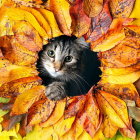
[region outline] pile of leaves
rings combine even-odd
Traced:
[[[53,0],[44,1],[42,0],[0,0],[0,67],[0,123],[0,139],[9,140],[59,140],[104,140],[108,138],[117,139],[134,138],[140,138],[140,115],[140,40],[140,15],[138,14],[140,2],[139,0]],[[86,95],[72,97],[68,97],[59,101],[51,101],[44,96],[45,88],[42,84],[42,80],[38,77],[38,73],[35,66],[38,56],[38,52],[42,49],[42,45],[47,43],[49,39],[64,34],[70,36],[73,35],[79,37],[83,36],[91,45],[91,49],[98,53],[101,64],[100,68],[102,72],[101,79],[97,85],[92,87]]]

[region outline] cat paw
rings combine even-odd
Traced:
[[[53,83],[47,86],[46,90],[46,94],[47,98],[51,99],[49,100],[54,100],[55,101],[60,100],[66,97],[67,96],[64,83],[60,82],[53,82]]]

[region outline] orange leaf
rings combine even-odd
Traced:
[[[69,11],[70,6],[68,2],[65,0],[51,0],[50,2],[50,6],[51,10],[54,14],[55,17],[60,29],[65,35],[69,35],[70,37],[71,33],[71,28],[70,30],[71,23],[71,19]]]
[[[40,100],[34,103],[30,108],[28,112],[28,120],[27,120],[29,125],[34,125],[39,123],[42,122],[46,121],[50,116],[54,109],[56,102],[50,100],[46,98],[47,99]]]
[[[80,112],[81,114],[81,112],[83,109],[85,104],[86,98],[86,96],[84,95],[80,95],[82,96],[78,96],[71,98],[73,99],[71,103],[70,101],[70,104],[68,99],[67,104],[68,104],[65,109],[65,115],[64,113],[65,118],[67,118],[78,115]]]
[[[12,81],[4,84],[0,87],[0,97],[13,97],[18,95],[31,88],[40,84],[41,84],[41,80],[42,81],[38,76],[33,76],[35,77],[28,77],[22,78],[15,80]]]
[[[98,105],[95,99],[92,94],[93,89],[92,87],[86,96],[87,99],[85,103],[85,106],[82,113],[81,113],[77,116],[77,120],[80,125],[82,125],[83,129],[85,129],[86,132],[90,134],[91,137],[93,137],[100,127],[102,120],[101,112],[100,111],[98,107]]]
[[[83,1],[81,0],[76,0],[73,6],[72,5],[70,9],[70,13],[72,20],[72,24],[71,26],[72,30],[72,34],[78,37],[80,37],[86,33],[87,33],[88,30],[90,26],[91,20],[84,12],[83,7]]]
[[[139,62],[140,58],[140,38],[134,37],[126,37],[126,38],[113,48],[112,49],[105,52],[100,53],[101,61],[103,64],[104,65],[108,67],[127,67],[135,64]]]
[[[101,85],[102,89],[103,90],[109,93],[111,93],[116,96],[121,97],[119,98],[130,100],[134,100],[136,102],[137,106],[139,106],[140,108],[140,97],[134,85],[132,84],[116,84],[106,83],[102,81],[101,82],[100,80],[99,85]]]
[[[108,1],[106,1],[104,5],[103,9],[99,15],[93,18],[92,19],[92,24],[90,28],[88,33],[86,35],[87,41],[92,42],[90,41],[94,41],[98,39],[104,34],[107,32],[112,21],[112,17],[111,17],[108,5]]]
[[[136,0],[110,0],[110,6],[113,17],[129,17],[130,14],[133,8],[135,1]]]
[[[111,122],[112,123],[116,126],[120,128],[126,128],[131,129],[129,125],[130,122],[128,116],[127,107],[124,101],[120,99],[115,96],[103,91],[99,90],[98,90],[96,94],[95,93],[96,99],[97,101],[100,107],[100,108],[104,114],[105,116],[106,114]]]
[[[94,17],[98,15],[101,11],[103,7],[103,0],[95,0],[87,1],[89,0],[84,0],[84,4],[83,5],[84,11],[88,16],[89,17]]]
[[[41,86],[36,86],[30,89],[25,91],[17,97],[14,103],[12,110],[11,115],[18,115],[23,114],[27,112],[28,112],[28,110],[32,105],[34,102],[40,99],[41,95],[43,95],[45,91],[45,87],[40,85]]]
[[[63,100],[58,101],[60,102],[56,102],[56,106],[55,106],[54,110],[51,115],[48,119],[48,120],[42,123],[42,121],[40,125],[42,127],[47,127],[53,125],[59,121],[60,119],[60,117],[61,119],[64,113],[65,106],[66,102],[65,99]]]

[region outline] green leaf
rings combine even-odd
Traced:
[[[6,98],[0,97],[0,103],[8,103],[10,100],[10,98]]]

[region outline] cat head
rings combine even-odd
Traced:
[[[71,37],[63,35],[50,40],[48,44],[44,46],[42,51],[39,54],[39,58],[37,64],[38,71],[44,76],[48,74],[52,77],[58,79],[56,78],[61,79],[68,80],[73,76],[80,71],[81,67],[81,57],[83,50],[88,48],[88,45],[83,38],[77,38],[74,36]]]

